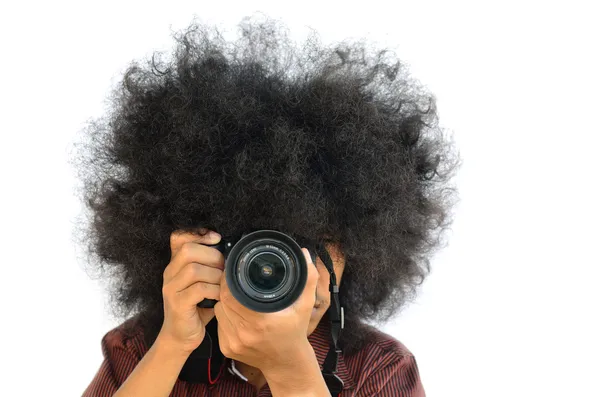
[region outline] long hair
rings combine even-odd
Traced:
[[[151,342],[163,322],[162,274],[170,259],[169,236],[176,228],[192,232],[206,226],[226,235],[236,235],[251,229],[270,228],[296,236],[316,237],[325,236],[339,244],[347,261],[339,295],[345,308],[347,326],[341,342],[348,353],[361,347],[367,334],[360,331],[362,322],[386,320],[414,297],[416,289],[429,272],[429,258],[449,224],[456,191],[450,182],[459,160],[450,140],[439,126],[435,97],[407,73],[407,68],[387,50],[371,50],[364,41],[323,45],[314,33],[301,45],[294,45],[287,35],[287,30],[273,19],[257,22],[248,17],[239,24],[240,37],[228,42],[218,30],[193,21],[184,31],[174,34],[176,45],[170,60],[155,55],[141,63],[134,60],[110,95],[111,105],[106,114],[86,125],[76,158],[82,185],[81,193],[89,214],[79,231],[89,254],[89,266],[110,281],[111,303],[121,317],[137,314]]]

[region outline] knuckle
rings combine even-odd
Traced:
[[[172,250],[176,245],[179,239],[180,233],[179,231],[173,231],[170,235],[170,244]]]
[[[244,348],[242,344],[239,339],[240,338],[236,338],[229,341],[229,349],[232,354],[236,355],[240,355],[244,350]]]
[[[173,297],[168,295],[163,295],[163,303],[165,311],[174,312],[176,307]]]
[[[180,249],[179,254],[181,257],[181,259],[187,262],[191,261],[193,248],[191,243],[187,242],[182,245]]]
[[[238,331],[238,336],[240,343],[241,346],[249,347],[254,346],[254,345],[256,341],[256,336],[250,332],[242,330]]]
[[[202,272],[202,267],[199,263],[193,262],[187,266],[186,272],[187,270],[187,275],[191,278],[197,279],[201,274]]]
[[[265,333],[267,330],[268,332],[268,324],[262,321],[258,321],[253,324],[254,329],[259,333]]]
[[[186,265],[181,269],[179,271],[176,275],[174,275],[173,279],[183,280],[185,281],[189,280],[191,275],[190,266]]]
[[[171,287],[170,289],[169,284],[164,284],[162,288],[162,293],[163,297],[167,297],[170,296]]]
[[[183,270],[183,276],[188,282],[197,281],[201,281],[199,280],[199,276],[201,273],[201,269],[199,269],[199,264],[195,263],[189,263]]]
[[[173,292],[171,288],[167,288],[163,293],[163,300],[164,304],[171,308],[177,306],[177,302],[178,294],[177,292]]]

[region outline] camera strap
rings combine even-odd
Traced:
[[[337,284],[333,263],[329,254],[322,243],[318,242],[316,248],[319,256],[323,262],[330,275],[330,305],[328,312],[331,328],[331,341],[329,350],[323,364],[322,374],[332,396],[336,397],[342,392],[344,384],[340,377],[336,374],[339,358],[342,351],[339,345],[339,339],[344,326],[344,312],[339,299],[339,287]]]

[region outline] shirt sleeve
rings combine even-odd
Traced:
[[[399,397],[425,397],[425,393],[420,377],[416,361],[414,355],[407,355],[387,363],[375,368],[372,372],[359,387],[357,391],[356,397],[390,396]]]
[[[114,395],[118,389],[125,381],[139,361],[135,353],[117,330],[111,330],[102,338],[101,345],[104,358],[98,371],[90,384],[84,392],[82,397],[108,397]]]

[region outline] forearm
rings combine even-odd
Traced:
[[[113,397],[168,397],[172,390],[180,372],[188,357],[176,350],[170,348],[168,343],[163,340],[157,339]]]
[[[300,349],[294,360],[291,360],[290,365],[282,368],[274,368],[270,370],[263,371],[273,397],[331,397],[324,380],[313,349],[308,342],[302,349]]]

